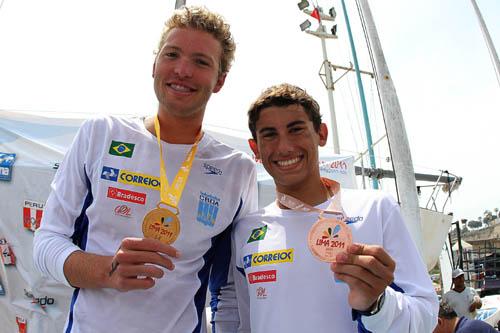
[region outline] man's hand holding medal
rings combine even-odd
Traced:
[[[386,287],[390,285],[394,280],[395,262],[380,245],[352,244],[347,247],[347,251],[337,254],[336,261],[331,263],[331,269],[335,274],[335,278],[348,284],[350,291],[349,290],[348,302],[352,308],[363,312],[367,311],[369,312],[376,308],[378,301],[383,294]]]
[[[110,287],[122,291],[126,291],[140,289],[149,289],[155,285],[155,279],[162,278],[164,274],[162,267],[172,271],[175,266],[171,258],[178,258],[181,254],[172,246],[155,239],[147,238],[125,238],[122,241],[119,249],[114,256],[110,264],[111,268],[109,275],[109,279]]]

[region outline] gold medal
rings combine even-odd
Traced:
[[[169,183],[167,178],[160,137],[160,124],[157,115],[154,120],[156,137],[159,148],[160,160],[160,195],[161,201],[158,203],[157,208],[153,209],[147,213],[143,220],[142,230],[145,237],[155,239],[167,244],[172,244],[178,237],[180,233],[180,222],[178,216],[179,212],[178,205],[184,189],[196,154],[197,148],[202,135],[201,129],[195,139],[195,142],[188,153],[180,169],[177,173],[171,185]],[[173,213],[170,209],[160,207],[161,203],[174,209],[177,213]]]
[[[180,223],[176,214],[170,210],[165,208],[161,208],[159,203],[157,208],[148,212],[143,221],[142,230],[145,237],[159,240],[166,244],[172,244],[178,237],[180,233]]]
[[[338,253],[347,251],[347,247],[352,243],[352,236],[350,228],[341,220],[333,218],[326,218],[320,215],[319,219],[314,223],[309,232],[308,237],[308,246],[312,254],[321,261],[328,262],[335,262]]]

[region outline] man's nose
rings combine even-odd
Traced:
[[[293,151],[293,143],[287,135],[281,135],[278,140],[278,153],[282,155],[287,154]]]
[[[177,61],[175,65],[174,72],[178,77],[183,78],[188,78],[192,76],[193,72],[192,63],[188,59],[184,59],[182,58]]]

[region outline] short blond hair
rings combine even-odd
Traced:
[[[206,7],[198,6],[185,6],[174,11],[173,15],[166,21],[158,46],[157,52],[159,52],[165,43],[169,32],[175,28],[187,28],[194,29],[206,32],[212,35],[215,39],[219,41],[222,49],[219,72],[224,73],[228,73],[234,58],[236,47],[233,37],[230,31],[230,26],[221,15],[210,11]]]

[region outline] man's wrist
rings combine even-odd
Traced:
[[[378,313],[382,307],[385,299],[385,289],[384,292],[382,292],[374,303],[370,308],[364,311],[356,311],[360,314],[364,316],[372,316]]]

